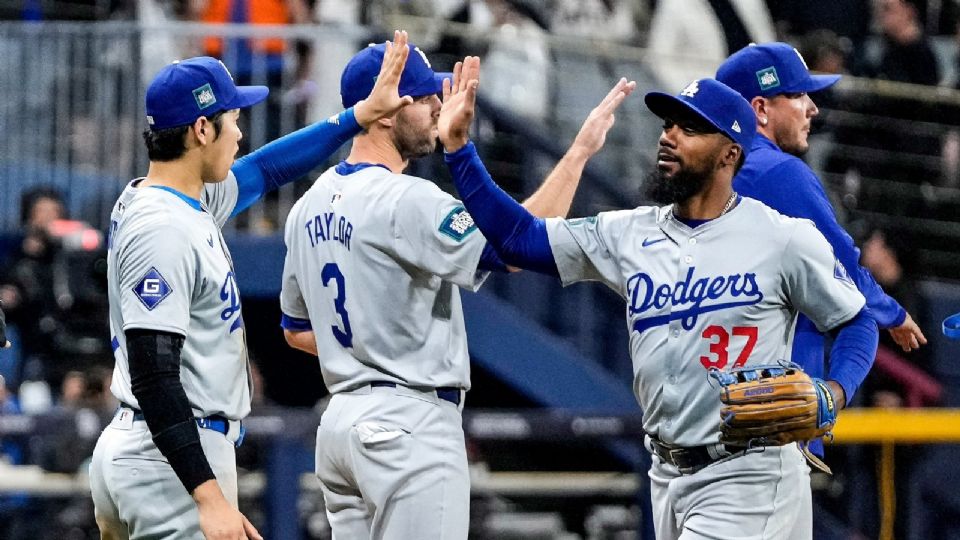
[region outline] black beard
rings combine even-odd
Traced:
[[[707,182],[709,175],[682,168],[671,178],[667,178],[662,170],[655,169],[649,174],[644,188],[647,198],[661,204],[669,204],[682,203],[701,191]]]

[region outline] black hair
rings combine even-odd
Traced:
[[[63,195],[58,189],[50,186],[40,186],[24,192],[21,196],[20,207],[21,224],[26,224],[29,220],[33,208],[41,199],[49,199],[59,203],[66,213],[66,207]]]
[[[147,150],[149,160],[163,162],[177,160],[186,153],[185,136],[193,124],[158,130],[147,129],[142,133]],[[227,111],[223,110],[205,118],[212,123],[214,130],[214,141],[219,136],[222,125],[222,116]]]

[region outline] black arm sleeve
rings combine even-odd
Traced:
[[[125,332],[132,389],[158,449],[166,457],[177,476],[189,493],[202,483],[215,477],[203,451],[196,422],[180,378],[180,353],[185,338],[177,334],[159,331],[133,329]]]

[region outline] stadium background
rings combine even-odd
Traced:
[[[530,193],[558,159],[588,112],[621,75],[638,80],[640,93],[656,88],[676,92],[688,78],[710,75],[727,52],[753,39],[782,39],[799,46],[811,68],[847,74],[831,93],[813,96],[820,108],[806,161],[819,173],[842,221],[864,250],[864,262],[919,321],[932,344],[914,356],[882,349],[873,374],[838,430],[838,442],[827,449],[835,476],[814,475],[815,538],[960,538],[957,446],[960,417],[948,408],[960,406],[958,346],[942,338],[939,321],[960,307],[960,95],[958,91],[957,5],[951,0],[921,2],[914,11],[920,38],[904,45],[895,39],[910,22],[900,1],[559,0],[277,1],[287,9],[283,25],[247,25],[271,0],[231,13],[229,24],[210,24],[199,1],[25,0],[0,2],[0,270],[0,293],[10,311],[15,347],[0,357],[0,539],[96,538],[83,470],[97,435],[116,405],[103,389],[111,360],[106,319],[103,237],[109,209],[126,181],[145,172],[143,86],[163,64],[177,58],[218,51],[239,82],[272,86],[271,102],[246,114],[245,141],[251,148],[339,110],[338,72],[357,48],[404,27],[440,71],[465,54],[480,54],[484,63],[474,138],[494,178],[518,198]],[[474,372],[465,418],[474,482],[472,538],[650,538],[644,476],[648,458],[639,447],[639,413],[629,387],[631,372],[621,300],[601,286],[581,285],[563,291],[549,279],[524,274],[492,279],[479,294],[463,294]],[[325,393],[316,361],[287,347],[281,338],[277,297],[283,252],[280,230],[290,206],[310,183],[307,178],[259,203],[228,225],[227,235],[236,263],[258,392],[248,442],[240,450],[242,508],[270,539],[328,538],[317,481],[311,476],[313,433]],[[571,213],[578,216],[642,204],[643,179],[651,168],[660,124],[634,96],[625,103],[604,150],[590,164]],[[64,222],[31,222],[28,201],[61,197]],[[451,187],[439,154],[413,164],[411,172]],[[34,240],[44,247],[40,256],[30,250]]]

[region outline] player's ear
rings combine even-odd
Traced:
[[[201,146],[205,145],[213,140],[214,128],[206,117],[200,116],[202,117],[197,118],[188,131],[188,135],[198,144]]]
[[[742,148],[739,144],[731,143],[723,154],[721,160],[723,165],[733,167],[735,168],[742,154]]]
[[[765,120],[768,116],[768,101],[766,97],[758,96],[752,99],[750,103],[760,124],[765,126]]]

